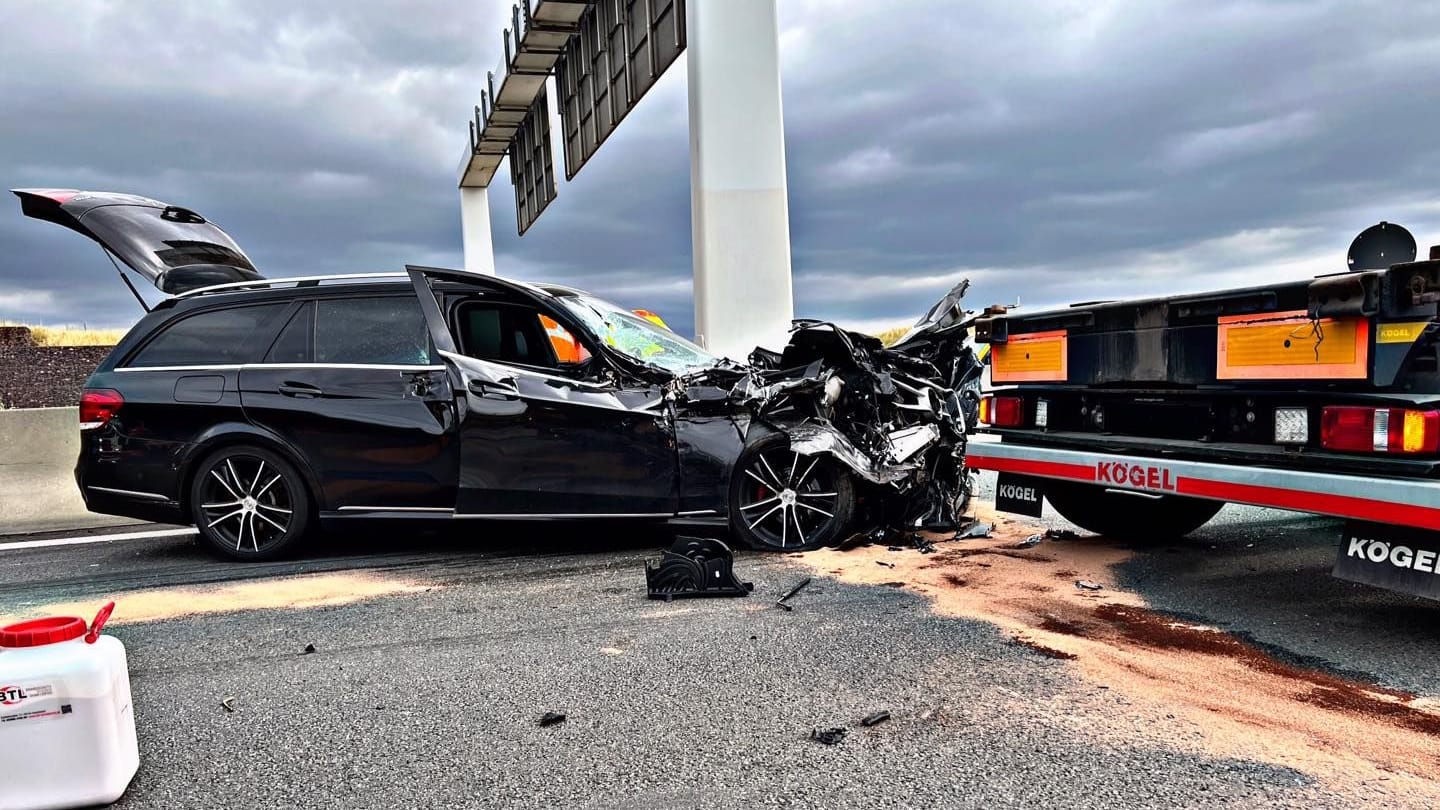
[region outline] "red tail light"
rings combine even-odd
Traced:
[[[993,426],[1002,427],[1018,427],[1024,425],[1024,401],[1022,397],[1008,396],[993,396],[983,398],[981,402],[980,417],[982,421]]]
[[[82,392],[79,405],[79,419],[82,429],[91,429],[105,425],[115,416],[124,404],[124,399],[120,393],[112,389],[87,389]]]
[[[1321,443],[1326,449],[1351,452],[1422,454],[1433,454],[1440,450],[1440,412],[1414,410],[1399,408],[1375,408],[1355,406],[1331,406],[1323,409],[1321,424]]]

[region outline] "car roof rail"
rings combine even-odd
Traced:
[[[248,289],[269,288],[284,284],[292,284],[298,287],[316,286],[326,282],[347,282],[359,280],[404,280],[408,278],[405,273],[388,272],[384,273],[364,273],[293,277],[225,283],[198,288],[174,295],[173,298],[180,299],[215,293],[221,293]]]

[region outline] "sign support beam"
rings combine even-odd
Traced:
[[[488,194],[488,187],[465,187],[460,187],[462,238],[465,270],[495,276],[496,269],[491,228]]]
[[[686,3],[695,321],[698,341],[712,351],[742,361],[757,344],[778,349],[786,343],[793,311],[790,238],[782,108],[776,0],[692,0]]]

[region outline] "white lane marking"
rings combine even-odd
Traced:
[[[192,528],[161,530],[80,536],[29,541],[21,541],[8,543],[0,542],[0,552],[17,550],[100,543],[125,540],[132,540],[182,536],[196,534],[197,530]]]

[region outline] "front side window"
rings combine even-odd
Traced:
[[[419,301],[413,295],[319,300],[314,303],[313,363],[330,364],[429,365],[433,362],[428,329]]]
[[[497,362],[552,369],[582,364],[591,357],[589,351],[559,323],[530,307],[504,303],[481,302],[466,302],[459,309],[456,316],[458,336],[462,350],[467,356]]]
[[[207,366],[242,364],[253,360],[254,348],[253,339],[271,327],[273,320],[281,315],[288,305],[283,303],[236,307],[199,313],[176,321],[147,343],[127,363],[127,367]]]

